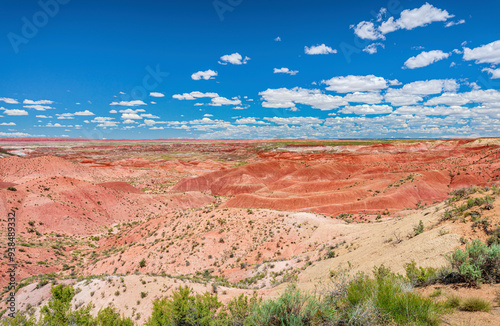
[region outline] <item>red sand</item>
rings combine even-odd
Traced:
[[[233,196],[224,206],[248,208],[256,207],[286,210],[309,211],[335,215],[341,213],[374,212],[412,208],[420,202],[428,204],[446,198],[451,190],[471,185],[487,185],[500,179],[499,146],[461,147],[464,142],[452,141],[442,144],[419,143],[402,145],[382,144],[367,146],[354,145],[344,146],[340,153],[330,154],[306,154],[287,152],[268,152],[259,154],[262,162],[245,165],[231,169],[183,179],[172,188],[172,192],[195,190],[215,195]]]
[[[0,189],[3,189],[16,186],[17,185],[16,183],[8,182],[0,182]]]
[[[125,182],[114,181],[116,182],[111,182],[99,183],[98,185],[108,188],[125,192],[132,193],[143,193],[138,189]]]

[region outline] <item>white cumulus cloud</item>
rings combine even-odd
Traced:
[[[246,56],[243,58],[241,54],[237,53],[235,53],[228,55],[224,55],[220,57],[220,59],[219,64],[226,65],[229,63],[235,65],[239,65],[246,64],[250,59],[250,58]]]
[[[404,106],[417,104],[422,101],[424,96],[439,94],[443,92],[456,92],[459,88],[460,85],[453,79],[433,79],[435,80],[416,81],[405,85],[401,88],[397,89],[388,89],[385,95],[385,101],[390,103],[394,106]],[[444,103],[448,100],[443,98]],[[455,99],[447,99],[449,100],[457,100]]]
[[[326,44],[320,44],[322,45],[317,45],[309,47],[305,46],[304,49],[305,53],[309,55],[321,55],[328,54],[337,53],[337,50],[325,45]]]
[[[141,114],[139,115],[143,118],[155,119],[159,119],[159,117],[152,114],[148,114],[150,113],[146,114]]]
[[[119,124],[117,123],[119,122],[113,121],[111,121],[115,119],[111,117],[96,117],[90,122],[97,123],[97,127],[104,127],[102,128],[111,127],[115,127]]]
[[[351,106],[347,106],[341,109],[340,112],[344,114],[369,115],[378,114],[384,114],[391,113],[393,110],[391,106],[387,105],[373,105],[363,104],[361,105]]]
[[[417,81],[407,84],[403,85],[402,91],[407,94],[420,95],[440,94],[444,91],[453,92],[459,88],[459,84],[453,79],[432,79],[434,80]]]
[[[328,80],[323,80],[322,83],[328,85],[327,90],[334,91],[338,93],[361,92],[368,91],[376,91],[387,88],[389,84],[395,83],[398,81],[388,81],[382,77],[378,77],[374,75],[359,76],[350,75],[346,76],[342,76],[334,77]]]
[[[74,114],[70,113],[64,113],[62,114],[56,114],[58,120],[59,119],[74,119]]]
[[[315,117],[289,117],[285,118],[281,117],[266,117],[262,119],[281,125],[289,125],[287,124],[296,125],[297,125],[319,124],[323,122],[323,120],[319,118]]]
[[[377,25],[371,21],[363,21],[357,24],[351,26],[357,36],[363,39],[375,40],[379,39],[384,40],[386,34],[400,29],[411,30],[418,27],[424,27],[434,22],[445,21],[454,17],[445,10],[439,9],[428,3],[426,3],[419,8],[411,9],[407,9],[402,11],[398,19],[391,17]],[[382,15],[379,15],[377,22],[380,22]],[[385,11],[381,10],[381,14]]]
[[[284,68],[277,69],[279,68],[274,68],[274,73],[282,73],[291,75],[295,75],[300,71],[295,70],[291,70],[288,68],[282,67]]]
[[[355,92],[353,93],[347,94],[344,98],[346,101],[354,103],[359,103],[376,104],[382,102],[383,98],[383,96],[378,92]]]
[[[27,133],[15,132],[9,132],[11,133],[5,132],[0,132],[0,136],[7,137],[45,137],[45,135],[31,135]]]
[[[481,70],[487,72],[492,75],[491,76],[492,79],[499,79],[500,77],[500,68],[498,69],[485,68]]]
[[[447,93],[443,93],[442,95],[434,97],[428,100],[425,104],[428,105],[445,105],[454,106],[463,105],[469,103],[470,101],[469,99],[462,95],[464,93],[456,94],[458,93],[448,92]]]
[[[47,100],[40,100],[36,101],[25,99],[23,102],[23,104],[36,105],[42,105],[53,104],[54,102],[55,101]]]
[[[150,92],[150,96],[153,97],[164,97],[165,95],[159,92]]]
[[[146,103],[141,100],[133,100],[131,101],[127,101],[113,102],[109,104],[111,105],[126,106],[130,107],[143,105],[147,105]]]
[[[448,58],[451,55],[448,53],[446,53],[440,50],[435,50],[426,52],[424,51],[417,55],[418,56],[410,57],[403,65],[407,68],[412,69],[424,67],[441,60]]]
[[[354,33],[359,37],[363,39],[375,40],[380,39],[385,39],[384,35],[378,30],[373,22],[367,21],[362,21],[355,26],[353,25],[350,27],[354,29]]]
[[[464,24],[465,22],[465,20],[463,19],[456,21],[451,21],[445,24],[445,27],[449,27],[457,25]]]
[[[197,91],[192,91],[194,92],[179,94],[175,94],[172,96],[174,99],[183,100],[193,100],[199,98],[211,98],[220,96],[216,93],[209,92],[205,93]]]
[[[363,49],[363,51],[370,54],[374,54],[378,52],[378,46],[382,48],[386,47],[381,43],[373,43],[371,44],[370,44]]]
[[[500,40],[498,40],[476,48],[471,49],[465,47],[463,57],[464,60],[475,60],[476,63],[485,63],[500,64]]]
[[[2,107],[0,110],[4,110],[3,113],[3,114],[11,116],[21,116],[28,115],[28,113],[26,110],[14,109],[6,109]]]
[[[323,94],[320,90],[314,89],[306,89],[298,87],[290,89],[285,88],[273,89],[268,89],[265,91],[259,93],[263,100],[262,106],[268,108],[285,108],[294,109],[296,104],[308,105],[314,108],[322,110],[331,110],[339,107],[348,104],[342,97]]]
[[[79,111],[74,113],[75,116],[90,116],[94,115],[94,113],[88,110],[84,110],[86,111]]]
[[[4,98],[0,98],[0,102],[4,102],[8,104],[16,104],[20,103],[15,99],[9,98],[2,97]]]
[[[130,114],[134,114],[140,112],[145,112],[145,110],[143,109],[132,109],[128,108],[130,109],[122,110],[118,111],[121,113]]]
[[[217,71],[213,71],[212,69],[208,69],[207,71],[200,71],[196,72],[190,76],[194,80],[206,79],[205,80],[213,79],[218,75]]]
[[[231,100],[224,97],[213,97],[210,104],[209,105],[213,106],[232,105],[239,105],[241,104],[241,100],[234,98]]]
[[[404,10],[402,11],[399,19],[395,22],[401,29],[405,29],[409,30],[413,29],[417,27],[421,27],[425,26],[434,22],[444,21],[455,16],[450,14],[445,10],[439,9],[428,3],[426,3],[419,8],[408,10]]]
[[[424,99],[420,96],[406,93],[401,89],[389,89],[386,93],[384,97],[386,102],[392,103],[390,104],[394,106],[411,105],[416,104]]]
[[[28,108],[33,109],[39,111],[44,111],[48,109],[54,109],[53,107],[45,105],[36,104],[34,105],[23,105],[24,108]]]
[[[267,125],[269,124],[263,121],[257,121],[255,117],[249,117],[247,118],[241,118],[236,120],[235,123],[236,124],[256,124],[263,125]]]
[[[205,79],[203,80],[215,79],[213,78],[219,74],[217,72],[210,69],[206,71],[199,71],[195,73],[192,74],[191,77],[194,80],[198,80]]]

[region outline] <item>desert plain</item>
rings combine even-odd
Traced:
[[[73,300],[75,307],[93,302],[93,312],[112,304],[123,314],[143,325],[151,314],[154,299],[168,296],[181,285],[189,285],[196,293],[215,292],[223,303],[243,293],[268,298],[277,297],[292,282],[304,291],[320,292],[332,286],[331,276],[337,271],[370,273],[374,267],[382,265],[398,273],[404,273],[404,266],[413,260],[418,266],[439,268],[448,264],[447,255],[475,239],[487,240],[500,223],[500,202],[492,188],[500,184],[500,140],[492,138],[477,139],[409,140],[160,140],[150,141],[51,139],[1,139],[0,144],[0,219],[5,225],[9,211],[16,211],[16,239],[17,281],[16,298],[19,310],[38,309],[49,301],[52,284],[71,284],[78,289]],[[478,296],[492,303],[490,312],[456,312],[443,316],[442,323],[448,325],[498,325],[500,321],[500,286],[486,283],[478,287],[461,284],[436,284],[415,289],[426,296],[439,290],[440,295]],[[476,209],[481,219],[464,218],[460,219],[446,218],[446,212],[455,205],[487,195],[495,201],[485,209]],[[0,266],[2,289],[9,283],[7,258],[4,253]],[[465,188],[475,190],[454,204],[449,199],[453,193]],[[1,247],[7,248],[6,226],[2,225]],[[423,232],[416,232],[420,223]]]

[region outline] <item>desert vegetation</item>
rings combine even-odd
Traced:
[[[385,325],[402,324],[435,325],[464,313],[487,314],[498,310],[500,247],[499,187],[500,169],[498,146],[475,146],[474,140],[449,141],[326,142],[279,142],[203,143],[139,143],[133,146],[113,143],[91,143],[80,146],[32,147],[26,159],[10,155],[0,161],[0,190],[6,208],[17,210],[19,226],[16,255],[21,279],[16,289],[20,304],[17,319],[8,321],[1,309],[4,324],[61,325],[80,323],[91,325],[282,325]]]
[[[382,265],[373,269],[372,275],[361,273],[351,275],[345,270],[330,272],[331,280],[325,289],[311,293],[299,290],[295,284],[290,284],[278,298],[266,300],[257,297],[256,293],[250,297],[243,294],[224,304],[219,301],[217,294],[210,292],[195,294],[189,286],[182,286],[172,292],[171,296],[153,300],[153,310],[145,325],[151,326],[170,325],[332,325],[439,325],[441,315],[451,313],[457,309],[465,311],[490,311],[492,302],[476,297],[465,298],[449,297],[445,301],[435,300],[436,295],[425,296],[415,291],[414,287],[447,280],[449,275],[430,268],[419,268],[413,262],[406,265],[406,276],[394,273]],[[51,288],[52,297],[48,303],[40,309],[39,317],[35,319],[32,308],[13,319],[3,320],[3,325],[135,325],[135,321],[119,314],[113,306],[99,310],[96,317],[90,314],[91,304],[77,308],[73,308],[71,301],[75,294],[74,287],[60,284]],[[482,265],[478,267],[480,273],[490,273],[489,268]],[[480,243],[467,247],[467,252],[472,252]]]

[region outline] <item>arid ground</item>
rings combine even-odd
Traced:
[[[292,281],[305,291],[320,291],[331,285],[331,271],[368,272],[381,264],[403,274],[405,264],[413,260],[420,266],[437,268],[449,264],[444,256],[473,239],[487,240],[488,232],[500,225],[500,202],[487,188],[500,183],[500,139],[486,139],[351,141],[332,140],[310,141],[224,141],[166,140],[148,141],[0,140],[0,218],[2,222],[1,248],[7,247],[7,213],[13,209],[16,213],[16,254],[19,310],[41,306],[48,300],[53,282],[72,284],[79,289],[74,299],[77,306],[93,301],[96,311],[112,303],[122,312],[142,323],[151,315],[152,299],[168,295],[181,284],[188,284],[197,292],[216,291],[224,303],[240,293],[256,293],[265,298],[277,296]],[[430,295],[438,286],[443,294],[476,295],[492,301],[491,312],[458,312],[444,316],[443,323],[449,325],[500,325],[499,285],[484,284],[480,288],[456,285],[432,285],[418,290]],[[470,198],[491,194],[496,200],[490,208],[479,212],[488,223],[487,228],[470,219],[443,219],[449,204],[450,192],[469,186],[484,187]],[[7,260],[4,254],[0,266],[2,287],[8,284]],[[418,235],[413,232],[421,220],[426,229]]]

